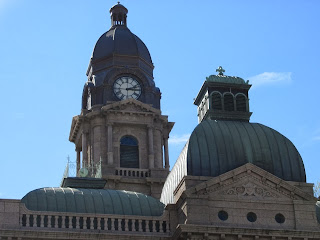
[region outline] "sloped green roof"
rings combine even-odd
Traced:
[[[249,84],[248,80],[247,82],[243,79],[239,77],[232,76],[220,75],[211,75],[208,77],[206,77],[206,81],[211,82],[229,83],[232,84]]]
[[[227,121],[205,120],[196,127],[190,137],[189,142],[187,156],[187,174],[197,176],[217,176],[241,166],[247,163],[252,163],[282,179],[289,181],[305,182],[306,180],[304,165],[300,155],[291,141],[281,134],[273,129],[258,123],[253,123],[237,121]]]
[[[26,208],[33,211],[67,212],[80,213],[112,214],[121,215],[155,216],[160,216],[163,214],[164,206],[160,201],[150,196],[139,193],[121,190],[97,189],[65,188],[55,187],[57,188],[42,188],[31,191],[22,198],[21,202],[25,203]]]

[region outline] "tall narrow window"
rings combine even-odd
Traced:
[[[247,100],[246,96],[245,96],[241,94],[240,94],[236,96],[236,107],[237,111],[239,111],[246,112],[247,110]]]
[[[216,92],[212,94],[211,99],[211,105],[213,110],[222,110],[222,103],[221,94]]]
[[[226,93],[224,96],[224,110],[227,111],[234,111],[234,98],[232,94],[230,93]]]
[[[139,168],[139,157],[138,142],[134,137],[130,136],[125,136],[121,138],[120,143],[120,167],[127,168]]]

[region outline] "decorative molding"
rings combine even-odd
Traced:
[[[152,107],[151,105],[143,103],[137,100],[133,99],[128,99],[122,101],[113,103],[108,105],[103,106],[102,109],[103,112],[115,110],[118,111],[138,112],[154,113],[153,114],[161,115],[161,111],[158,109]]]
[[[225,191],[224,190],[224,194],[229,195],[248,196],[253,196],[266,198],[270,197],[274,198],[278,198],[279,196],[261,187],[256,185],[251,182],[247,182],[249,183],[243,184],[243,185],[230,188]]]
[[[268,198],[274,197],[277,198],[286,197],[295,200],[312,200],[315,198],[313,196],[303,191],[299,188],[283,180],[251,163],[247,163],[247,164],[204,182],[201,183],[194,187],[187,190],[186,194],[190,196],[195,194],[204,195],[220,191],[221,194],[232,195],[238,195],[245,194],[242,196],[258,196]],[[247,185],[250,181],[254,186]],[[239,186],[241,180],[243,185]],[[251,192],[254,191],[250,188],[253,188],[255,192]],[[249,178],[249,180],[244,180]],[[227,188],[229,185],[229,189]]]

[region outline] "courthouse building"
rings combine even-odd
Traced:
[[[72,119],[69,140],[75,144],[77,160],[76,177],[66,177],[60,187],[41,188],[29,192],[20,200],[0,199],[0,239],[22,240],[43,239],[180,239],[298,240],[320,239],[320,204],[313,194],[313,184],[307,183],[303,160],[292,142],[280,133],[262,124],[250,122],[249,93],[251,85],[240,77],[228,76],[222,67],[217,68],[217,73],[205,79],[194,102],[198,107],[198,123],[170,172],[168,138],[174,125],[161,111],[161,93],[154,80],[153,72],[154,66],[148,49],[142,41],[127,28],[127,9],[119,3],[110,9],[111,17],[111,28],[98,39],[88,66],[87,78],[82,95],[82,108],[80,114]]]

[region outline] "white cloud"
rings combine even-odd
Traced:
[[[169,141],[170,144],[179,144],[186,143],[188,140],[190,136],[190,134],[184,134],[180,136],[174,135],[170,136]]]
[[[320,141],[320,128],[318,128],[313,132],[313,136],[311,140],[314,141]]]
[[[266,72],[247,78],[249,79],[249,83],[253,85],[253,87],[257,87],[263,85],[278,83],[287,84],[291,83],[292,79],[291,78],[292,73],[290,72]]]
[[[311,139],[314,141],[320,141],[320,136],[316,136]]]

